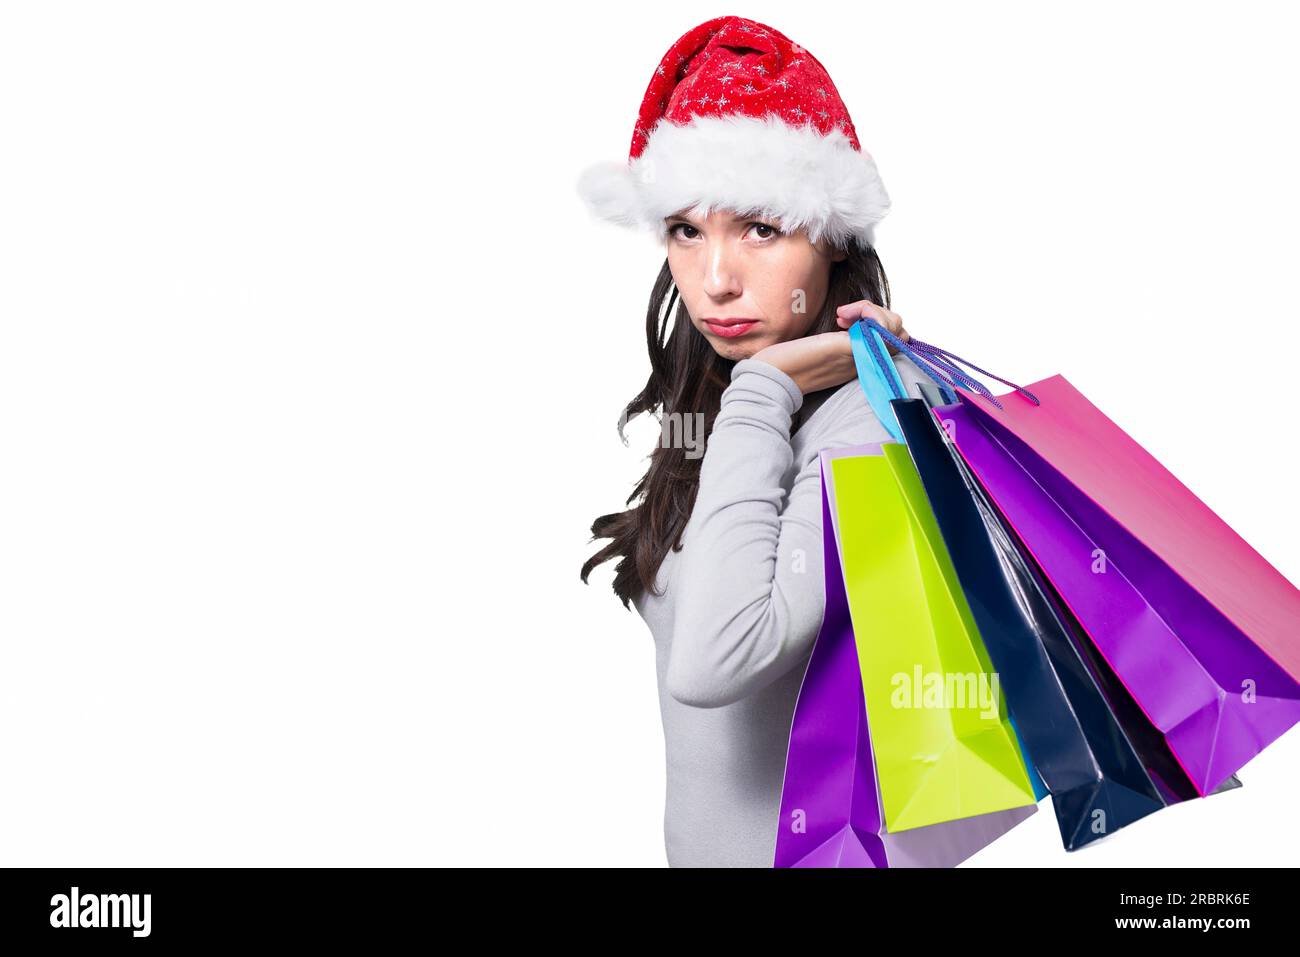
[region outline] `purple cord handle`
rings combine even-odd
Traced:
[[[972,363],[945,350],[921,341],[911,339],[909,343],[915,350],[924,354],[934,363],[942,363],[946,369],[953,370],[957,368],[955,363],[960,362],[981,374],[989,377],[1011,387],[1037,405],[1041,405],[1040,400],[1030,391],[1014,383],[1004,379],[981,368]],[[993,398],[985,391],[981,390],[986,398]]]
[[[915,361],[919,368],[933,379],[954,387],[952,394],[956,397],[955,386],[959,384],[971,391],[981,395],[1000,410],[1004,407],[983,384],[968,375],[946,357],[959,358],[928,344],[910,338],[906,343],[873,318],[865,317],[859,320],[860,324],[877,332],[881,338],[898,350],[908,355]],[[996,376],[991,376],[1029,395],[1036,405],[1041,403],[1025,390]]]
[[[961,385],[971,391],[983,396],[1001,410],[1001,405],[988,389],[982,383],[968,375],[962,370],[942,357],[923,348],[913,349],[911,355],[920,363],[929,363],[941,375],[948,379],[953,386]]]

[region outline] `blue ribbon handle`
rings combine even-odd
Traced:
[[[855,322],[849,329],[852,350],[859,383],[872,409],[896,443],[906,444],[890,402],[894,398],[906,398],[905,390],[877,328],[866,325],[862,322]]]
[[[956,403],[959,399],[951,379],[928,354],[920,353],[891,333],[874,319],[864,318],[853,324],[849,331],[858,379],[872,409],[895,441],[906,444],[891,404],[891,400],[909,398],[887,349],[886,343],[910,357],[918,368],[937,384],[946,403]],[[953,373],[962,383],[969,381],[960,371],[954,369]],[[979,383],[973,383],[976,389],[984,389]]]

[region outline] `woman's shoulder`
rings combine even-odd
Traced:
[[[795,436],[801,461],[805,464],[815,459],[821,451],[827,448],[892,441],[892,437],[871,407],[859,382],[856,377],[838,388],[803,426]],[[907,355],[899,354],[892,357],[906,392],[911,397],[921,397],[916,383],[932,381]]]

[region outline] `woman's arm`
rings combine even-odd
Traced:
[[[787,502],[781,480],[794,463],[789,431],[793,414],[802,406],[803,394],[790,376],[765,360],[749,358],[734,365],[703,459],[696,502],[683,535],[683,546],[672,584],[675,591],[673,634],[666,679],[669,692],[679,701],[703,708],[733,703],[776,680],[807,656],[820,628],[825,604],[821,521],[820,448],[807,450]],[[891,440],[859,390],[852,404],[836,409],[837,419],[817,445],[830,448]],[[909,361],[896,360],[906,385],[922,376]]]

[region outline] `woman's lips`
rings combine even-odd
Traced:
[[[725,324],[705,319],[704,321],[711,333],[726,338],[734,338],[745,334],[758,324],[756,320],[748,320],[737,322],[729,322]]]

